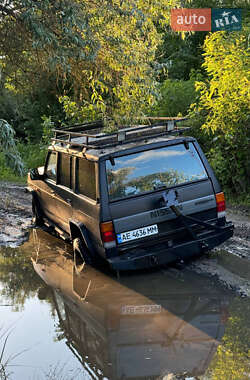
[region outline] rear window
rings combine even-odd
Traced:
[[[208,178],[206,172],[193,144],[189,142],[189,150],[182,144],[156,149],[145,151],[139,153],[118,157],[114,159],[115,165],[111,164],[110,160],[106,160],[106,168],[108,184],[109,199],[113,200],[152,191],[164,187],[171,187],[177,185]]]

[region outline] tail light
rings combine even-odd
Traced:
[[[114,230],[113,224],[110,220],[110,222],[105,222],[100,224],[101,235],[103,243],[105,248],[112,248],[116,246],[116,238]]]
[[[226,209],[224,193],[222,192],[218,193],[216,195],[217,214],[217,217],[220,218],[225,217],[226,213],[225,211]]]

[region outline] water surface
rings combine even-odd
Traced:
[[[2,248],[0,252],[0,278],[1,310],[0,353],[4,346],[4,340],[8,336],[1,363],[5,365],[9,378],[14,380],[43,379],[64,380],[75,379],[167,379],[167,374],[173,374],[179,379],[195,378],[199,379],[206,378],[226,380],[240,380],[249,379],[250,305],[248,300],[234,297],[209,278],[185,270],[179,271],[173,268],[141,273],[123,274],[119,280],[110,272],[87,267],[79,274],[73,265],[70,246],[41,230],[32,230],[29,241],[19,248]]]

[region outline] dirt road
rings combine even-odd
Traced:
[[[190,263],[186,268],[205,275],[212,276],[217,279],[225,286],[235,291],[238,295],[250,297],[250,210],[242,207],[234,208],[229,207],[227,211],[227,219],[233,221],[235,228],[235,233],[233,237],[221,246],[201,258]],[[2,183],[0,185],[0,245],[15,247],[22,244],[27,238],[28,234],[28,229],[31,225],[31,218],[32,214],[30,194],[24,192],[25,186]]]

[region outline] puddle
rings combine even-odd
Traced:
[[[0,353],[3,349],[5,340],[8,335],[0,365],[6,363],[5,368],[10,380],[35,379],[57,380],[86,379],[134,380],[145,379],[171,380],[178,379],[199,379],[240,380],[249,379],[250,349],[250,299],[236,297],[212,279],[187,270],[180,271],[172,268],[144,273],[123,274],[119,280],[111,273],[104,273],[86,265],[80,274],[75,270],[71,257],[71,247],[41,230],[32,230],[28,241],[19,248],[0,248],[0,309],[1,313],[0,334]]]
[[[214,254],[216,255],[218,264],[229,270],[231,272],[244,278],[248,280],[250,280],[250,261],[246,259],[233,255],[228,251],[223,250],[219,250]]]

